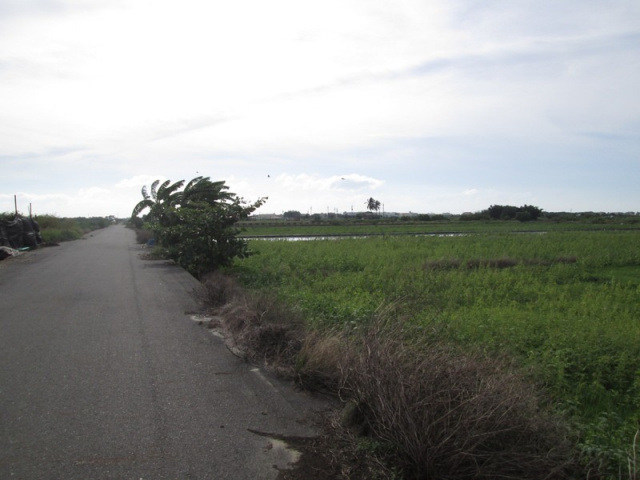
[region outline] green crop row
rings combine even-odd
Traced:
[[[549,396],[557,407],[567,413],[580,430],[583,449],[621,460],[640,422],[640,231],[575,231],[538,234],[499,233],[444,237],[389,236],[354,239],[303,241],[294,242],[253,240],[249,247],[257,254],[237,262],[233,270],[249,288],[268,289],[301,311],[312,327],[319,329],[341,326],[356,328],[369,322],[379,309],[393,310],[415,334],[441,336],[459,344],[480,345],[490,354],[513,356]]]

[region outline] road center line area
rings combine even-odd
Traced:
[[[1,263],[0,272],[0,479],[274,479],[297,459],[297,453],[273,439],[289,436],[315,436],[313,417],[327,405],[252,367],[230,353],[222,341],[185,315],[199,308],[194,292],[198,282],[177,265],[142,259],[143,248],[134,242],[134,232],[119,224],[94,232],[83,239],[35,251]],[[256,432],[273,432],[273,438]]]

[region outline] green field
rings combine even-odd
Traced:
[[[457,219],[430,221],[403,220],[386,218],[380,218],[365,220],[355,220],[342,218],[317,220],[285,221],[268,222],[254,220],[239,222],[243,230],[242,235],[252,237],[297,235],[295,236],[366,235],[428,234],[447,233],[492,232],[543,231],[561,231],[627,230],[640,229],[640,216],[632,215],[607,215],[601,214],[590,216],[583,214],[568,217],[551,215],[534,222],[504,221],[487,220],[481,221],[465,221]]]
[[[437,336],[462,345],[480,346],[492,355],[512,355],[531,379],[576,426],[583,451],[623,464],[640,422],[640,230],[580,231],[549,231],[545,233],[509,233],[522,225],[510,223],[511,231],[499,223],[500,229],[476,228],[476,233],[459,236],[384,236],[291,242],[285,241],[250,240],[250,248],[257,254],[236,262],[233,271],[250,288],[268,290],[301,311],[312,329],[365,326],[380,310],[391,311],[418,335]],[[307,229],[296,233],[310,235]],[[330,234],[326,229],[315,234]]]

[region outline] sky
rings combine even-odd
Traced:
[[[476,212],[495,204],[534,205],[546,211],[640,212],[640,2],[636,0],[269,0],[0,0],[0,212],[13,212],[15,197],[20,212],[68,217],[113,215],[127,218],[141,197],[141,188],[157,179],[188,180],[200,175],[227,182],[230,191],[250,202],[266,196],[268,200],[256,213],[281,213],[292,209],[307,213],[365,211],[368,197],[380,201],[384,212],[453,213]]]

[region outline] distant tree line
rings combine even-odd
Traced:
[[[481,220],[505,220],[526,222],[542,219],[553,222],[571,222],[608,223],[624,221],[626,223],[640,223],[640,212],[593,212],[589,211],[581,212],[547,212],[538,207],[526,204],[520,207],[508,205],[494,205],[484,210],[473,213],[465,213],[460,216],[448,214],[407,214],[400,216],[396,214],[388,214],[381,218],[370,212],[365,212],[337,214],[338,213],[316,214],[302,213],[296,210],[285,211],[282,216],[283,220],[294,221],[318,222],[327,221],[335,222],[354,221],[378,221],[391,222],[395,221],[408,222],[439,222],[460,220],[464,221]]]
[[[284,212],[283,217],[286,220],[292,220],[296,221],[301,220],[302,216],[301,212],[294,210],[291,210]]]
[[[466,213],[461,216],[461,220],[515,220],[523,222],[534,221],[541,217],[544,211],[537,206],[525,205],[518,207],[507,205],[492,205],[487,209],[474,213]]]

